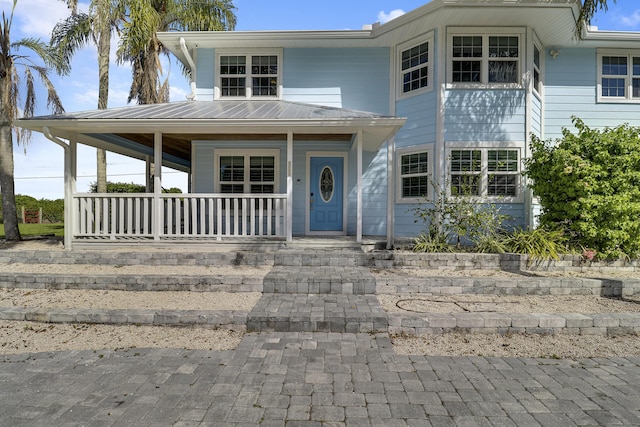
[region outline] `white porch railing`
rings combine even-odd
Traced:
[[[102,194],[89,193],[74,195],[74,238],[139,238],[143,239],[160,238],[214,238],[221,241],[224,237],[242,238],[261,237],[286,238],[286,194],[161,194],[156,202],[154,194]],[[159,223],[154,222],[156,205],[159,205]]]

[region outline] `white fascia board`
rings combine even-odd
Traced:
[[[382,127],[403,125],[406,119],[402,118],[390,117],[386,118],[366,118],[311,120],[300,119],[296,120],[248,120],[226,119],[196,120],[138,119],[134,120],[112,119],[102,119],[92,120],[88,119],[50,120],[33,120],[17,121],[17,125],[24,128],[39,131],[44,127],[69,131],[84,132],[152,133],[158,131],[165,133],[173,133],[178,132],[187,134],[208,132],[213,133],[240,133],[244,134],[261,133],[267,130],[273,133],[279,133],[286,129],[303,132],[308,132],[315,129],[319,133],[343,133],[350,128]]]
[[[179,39],[184,38],[188,46],[202,48],[235,48],[240,47],[255,48],[278,47],[282,48],[291,47],[318,47],[331,46],[337,43],[349,47],[372,46],[371,30],[345,30],[311,31],[307,30],[301,31],[279,31],[213,31],[161,32],[157,33],[159,40],[173,52],[179,50]]]

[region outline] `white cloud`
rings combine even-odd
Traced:
[[[631,14],[618,16],[619,22],[625,27],[634,29],[638,27],[640,24],[640,10],[637,10]]]
[[[378,14],[378,21],[383,24],[396,18],[405,14],[405,12],[401,9],[395,9],[388,13],[381,11]]]
[[[48,41],[51,32],[56,23],[69,16],[70,12],[66,5],[66,2],[58,0],[19,0],[15,8],[13,25],[22,33],[22,36],[33,37],[38,37]],[[6,13],[9,14],[13,4],[13,0],[0,0],[0,4]]]

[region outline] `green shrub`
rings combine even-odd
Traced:
[[[542,260],[551,259],[558,260],[560,254],[564,254],[569,252],[566,245],[567,240],[561,230],[549,230],[541,228],[530,230],[526,230],[516,229],[504,237],[504,244],[507,252],[529,255],[533,260]]]
[[[554,141],[543,141],[533,135],[531,140],[532,156],[526,161],[525,174],[532,180],[531,188],[540,201],[542,208],[540,221],[543,226],[551,228],[562,228],[570,238],[572,246],[594,248],[600,258],[638,257],[640,250],[640,129],[626,125],[598,130],[589,129],[581,120],[574,118],[573,122],[578,132],[574,134],[564,128],[562,139]]]
[[[454,248],[447,242],[447,236],[433,227],[429,233],[422,233],[415,239],[413,247],[413,252],[424,252],[433,253],[452,252]]]
[[[64,200],[62,199],[53,200],[45,199],[35,199],[34,197],[18,194],[15,196],[16,200],[16,206],[18,213],[19,221],[21,221],[21,211],[23,207],[28,210],[35,210],[42,209],[43,223],[64,223]],[[4,223],[3,218],[1,204],[0,207],[0,223]]]
[[[410,209],[416,217],[415,222],[423,222],[429,232],[425,235],[430,241],[436,241],[439,245],[442,241],[455,245],[459,249],[464,241],[477,245],[488,238],[494,238],[503,231],[503,225],[510,217],[501,213],[497,205],[481,203],[465,195],[450,196],[446,190],[436,181],[431,178],[431,183],[434,190],[434,200],[422,203]]]

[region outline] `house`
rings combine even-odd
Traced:
[[[480,203],[495,203],[521,227],[532,225],[537,208],[521,174],[531,133],[545,139],[559,137],[575,115],[593,127],[615,126],[624,122],[640,126],[640,34],[584,29],[581,40],[573,36],[580,0],[435,0],[385,24],[367,26],[360,30],[322,31],[175,32],[159,34],[161,42],[190,70],[192,91],[187,100],[168,104],[125,107],[19,120],[19,126],[42,132],[66,150],[66,247],[91,242],[161,242],[292,241],[298,236],[346,235],[361,243],[366,235],[378,237],[391,247],[396,237],[419,235],[422,225],[416,224],[410,208],[434,196],[429,177],[446,183],[453,198],[463,190]],[[77,194],[75,189],[76,147],[79,142],[190,173],[189,194],[160,194],[162,175],[155,174],[148,193],[135,195]]]

